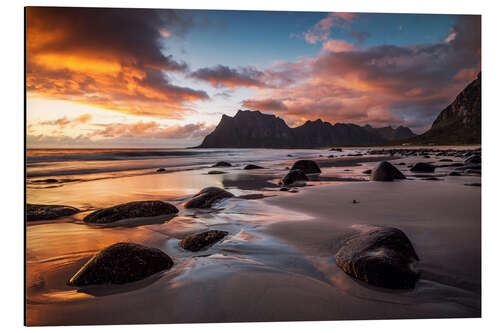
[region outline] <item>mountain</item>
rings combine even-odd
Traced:
[[[428,131],[423,134],[401,142],[411,144],[435,144],[444,145],[467,144],[481,144],[481,73],[479,73],[476,79],[461,91],[454,101],[443,110],[439,114]]]
[[[291,129],[281,118],[268,114],[264,114],[259,111],[239,110],[233,118],[223,114],[220,122],[211,134],[206,136],[199,148],[304,148],[325,147],[339,145],[372,145],[385,143],[396,138],[406,138],[414,135],[409,128],[399,126],[396,130],[390,127],[376,128],[369,126],[362,127],[354,124],[348,124],[338,123],[333,125],[320,119],[306,122],[302,125]]]

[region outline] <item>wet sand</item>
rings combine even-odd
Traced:
[[[223,170],[229,174],[207,175],[209,169],[189,170],[173,174],[150,174],[66,184],[57,188],[33,188],[28,190],[28,202],[70,204],[86,211],[72,217],[41,223],[28,223],[27,230],[27,317],[29,325],[57,325],[208,322],[414,318],[477,317],[481,315],[481,239],[481,188],[462,185],[468,182],[480,182],[480,176],[445,177],[448,168],[435,169],[440,181],[428,181],[411,175],[405,166],[398,166],[411,179],[387,183],[370,182],[362,172],[389,156],[365,156],[319,161],[324,173],[296,193],[280,192],[276,184],[293,160],[270,164],[262,163],[267,169],[243,171],[240,165]],[[344,239],[365,224],[396,226],[408,235],[420,258],[421,277],[414,290],[398,291],[373,287],[348,276],[335,265],[335,254]],[[119,286],[97,286],[78,289],[66,285],[66,280],[99,249],[119,241],[130,241],[162,249],[175,260],[173,268],[137,282]],[[177,216],[169,219],[148,219],[139,224],[103,228],[85,225],[80,221],[90,210],[128,201],[154,199],[169,200],[181,210]],[[186,210],[180,202],[206,185],[225,187],[236,195],[263,193],[264,199],[246,200],[234,198],[223,201],[211,210]],[[208,229],[218,229],[230,232],[225,239],[207,250],[196,253],[187,252],[178,246],[178,241],[187,235]],[[417,157],[403,158],[394,157],[393,163],[421,160]]]

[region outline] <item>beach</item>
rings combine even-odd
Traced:
[[[48,220],[28,221],[26,225],[26,316],[28,325],[62,325],[220,322],[481,317],[481,172],[462,169],[459,176],[448,176],[465,159],[455,151],[470,151],[480,146],[402,148],[418,152],[410,155],[387,147],[328,149],[187,149],[157,150],[27,150],[26,202],[31,204],[66,205],[81,210],[77,214]],[[349,237],[371,225],[396,227],[407,235],[419,257],[419,278],[414,288],[402,290],[377,287],[349,276],[335,263],[335,255]],[[174,261],[173,267],[135,282],[120,285],[68,286],[67,281],[98,251],[116,242],[131,242],[157,248],[168,254]],[[82,219],[95,210],[139,200],[159,200],[171,203],[180,211],[173,216],[132,219],[107,225],[90,225]],[[321,174],[311,176],[307,182],[283,192],[279,183],[296,160],[314,160],[321,168]],[[223,188],[235,196],[218,202],[209,209],[187,209],[182,204],[202,189],[211,186]],[[188,252],[177,244],[185,237],[198,232],[218,229],[229,234],[213,246],[198,252]],[[387,182],[372,181],[365,171],[373,169],[380,161],[388,161],[398,168],[408,179]],[[418,161],[436,165],[435,171],[420,173],[409,171]],[[228,161],[231,167],[212,168],[217,161]],[[256,164],[263,169],[243,170],[247,164]],[[222,173],[208,174],[214,170]]]

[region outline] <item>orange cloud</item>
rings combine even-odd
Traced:
[[[68,100],[128,114],[145,115],[161,118],[181,118],[184,111],[190,111],[190,102],[209,99],[204,91],[173,85],[165,73],[187,71],[187,64],[173,60],[172,56],[164,55],[159,44],[159,39],[177,28],[180,34],[188,23],[184,21],[172,11],[137,10],[104,8],[68,8],[28,7],[26,16],[27,28],[26,46],[27,58],[26,87],[29,95]]]

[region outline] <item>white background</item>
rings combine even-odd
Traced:
[[[500,59],[499,48],[500,19],[498,2],[492,1],[425,0],[413,1],[389,0],[363,0],[338,1],[257,0],[239,3],[220,0],[202,1],[186,0],[156,1],[146,0],[96,1],[92,0],[46,1],[4,1],[1,6],[0,73],[0,126],[1,142],[0,163],[2,170],[0,174],[1,183],[0,220],[1,229],[0,291],[0,325],[4,332],[20,330],[84,332],[88,331],[133,332],[140,330],[163,332],[189,331],[194,330],[205,332],[256,332],[271,331],[302,332],[306,330],[317,332],[405,332],[481,332],[498,331],[500,327],[500,301],[499,297],[500,271],[500,221],[498,217],[499,202],[498,189],[500,185],[497,170],[500,166],[498,149],[500,126],[499,108],[500,76],[498,63]],[[482,18],[482,95],[483,99],[482,120],[483,127],[482,232],[483,236],[482,245],[482,319],[350,321],[231,324],[115,326],[23,328],[23,255],[24,251],[23,234],[23,183],[24,120],[23,33],[23,7],[28,5],[50,6],[123,7],[216,9],[328,11],[419,13],[480,14]]]

